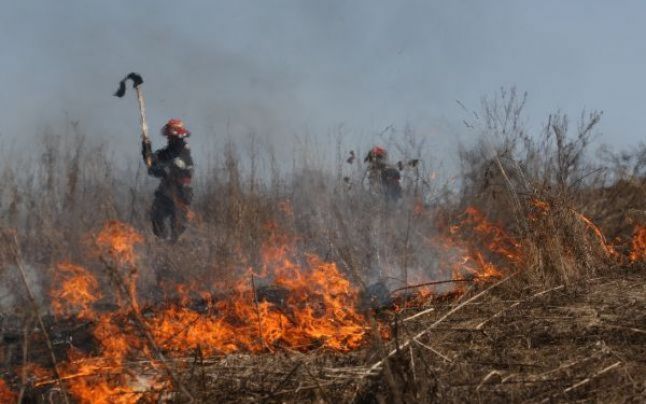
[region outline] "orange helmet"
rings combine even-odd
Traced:
[[[170,119],[164,126],[162,129],[162,135],[168,137],[176,137],[181,139],[190,136],[191,132],[186,129],[182,120],[178,119]]]

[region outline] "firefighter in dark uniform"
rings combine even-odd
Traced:
[[[396,201],[402,196],[402,191],[400,182],[401,176],[398,168],[387,163],[387,152],[383,147],[375,146],[369,151],[364,160],[368,165],[367,175],[370,188],[373,192],[382,193],[388,202],[392,202]]]
[[[148,174],[161,179],[161,183],[155,192],[151,212],[152,229],[155,235],[160,238],[176,241],[185,230],[193,194],[192,190],[193,162],[190,149],[185,140],[191,133],[184,127],[184,123],[178,119],[171,119],[162,127],[161,134],[167,138],[167,146],[152,153],[150,141],[142,141],[142,154],[145,162],[150,158],[151,164],[148,170]],[[168,229],[167,220],[170,220],[170,235]]]

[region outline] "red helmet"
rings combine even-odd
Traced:
[[[386,153],[386,150],[383,148],[378,146],[375,146],[371,149],[371,153],[373,157],[385,157]]]
[[[386,156],[387,152],[384,148],[378,146],[374,146],[368,153],[365,158],[364,162],[378,163],[382,163],[386,160]]]
[[[186,129],[182,120],[178,119],[170,119],[164,126],[162,129],[162,135],[167,137],[171,137],[184,138],[190,136],[191,132]]]

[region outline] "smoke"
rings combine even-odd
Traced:
[[[26,297],[27,296],[24,284],[20,278],[19,269],[13,265],[7,265],[0,274],[0,320],[1,322],[3,313],[14,313],[18,310],[24,312],[28,312],[31,304]],[[43,280],[40,272],[34,267],[30,265],[25,265],[24,268],[26,278],[37,305],[44,311],[47,311],[43,308],[48,296],[43,289]]]
[[[75,0],[53,3],[28,2],[9,7],[1,22],[4,37],[15,39],[7,47],[14,50],[14,59],[7,67],[15,96],[4,101],[1,110],[9,112],[0,127],[0,131],[11,136],[18,133],[23,137],[42,133],[46,127],[60,127],[65,119],[81,120],[81,126],[94,138],[110,145],[120,153],[130,151],[138,133],[134,98],[121,101],[111,97],[118,80],[132,69],[144,75],[150,125],[154,132],[170,117],[184,118],[193,130],[196,148],[221,146],[223,139],[243,137],[255,132],[263,143],[281,150],[297,135],[323,139],[342,124],[346,143],[352,148],[372,142],[374,134],[393,124],[402,127],[409,120],[439,141],[446,119],[436,113],[443,103],[450,104],[455,94],[429,82],[429,78],[447,76],[436,63],[415,63],[426,49],[414,49],[424,40],[435,46],[441,41],[401,25],[399,21],[410,17],[406,11],[393,6],[365,7],[339,2],[283,2],[275,6],[246,2],[224,5],[166,2],[114,2],[98,6]]]
[[[255,133],[261,145],[289,155],[295,137],[312,137],[324,146],[323,152],[333,151],[331,137],[341,125],[344,150],[365,147],[378,140],[377,134],[390,125],[400,130],[408,123],[429,139],[428,148],[434,156],[452,155],[458,137],[468,142],[475,135],[462,127],[464,112],[454,101],[458,99],[476,110],[480,96],[494,92],[501,85],[515,84],[530,94],[531,115],[539,120],[556,107],[576,115],[582,107],[605,109],[604,123],[615,141],[629,144],[643,137],[644,118],[633,95],[646,91],[646,83],[637,67],[643,65],[643,26],[633,16],[643,15],[643,4],[635,2],[620,8],[611,4],[586,2],[584,19],[578,3],[541,2],[540,6],[521,5],[513,1],[482,4],[475,2],[352,2],[334,1],[224,2],[118,1],[96,4],[75,0],[52,2],[29,0],[4,6],[0,21],[0,47],[6,51],[0,71],[6,95],[0,101],[0,137],[30,146],[35,136],[52,127],[62,133],[66,119],[79,120],[83,129],[97,142],[106,143],[128,160],[136,160],[137,120],[135,97],[120,101],[111,96],[120,77],[133,70],[143,74],[151,129],[154,134],[169,117],[184,118],[194,134],[195,150],[219,149],[225,141]]]

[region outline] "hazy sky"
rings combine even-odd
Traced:
[[[604,110],[602,141],[624,147],[646,139],[646,1],[553,0],[351,1],[171,1],[5,0],[0,10],[0,76],[3,92],[0,102],[0,138],[27,138],[45,127],[61,125],[66,115],[78,121],[94,137],[124,145],[122,150],[139,157],[130,147],[137,144],[137,107],[132,93],[124,101],[111,96],[119,79],[129,71],[139,71],[144,77],[150,124],[155,135],[164,120],[174,116],[185,119],[194,132],[193,144],[201,145],[215,137],[224,138],[226,126],[233,137],[255,129],[259,136],[283,148],[295,132],[321,136],[342,124],[351,139],[367,139],[391,123],[400,128],[408,121],[439,150],[475,134],[461,129],[465,114],[455,102],[456,98],[476,109],[482,96],[495,92],[501,86],[515,86],[530,93],[528,108],[533,126],[538,126],[549,112],[558,108],[576,115],[584,108]]]

